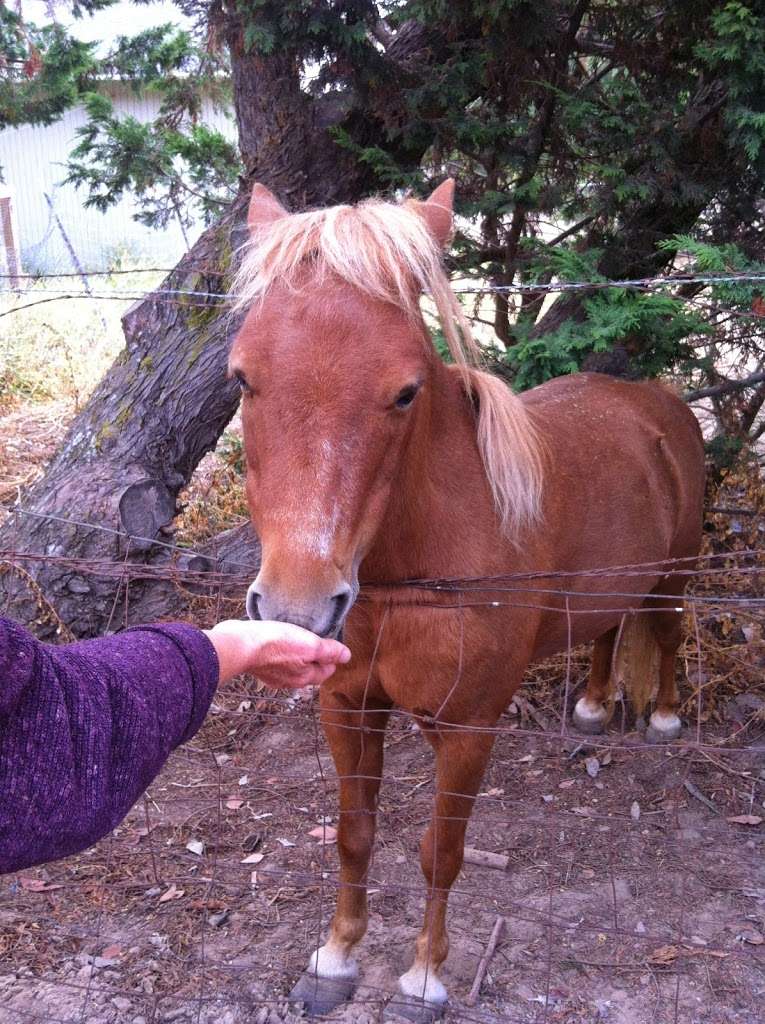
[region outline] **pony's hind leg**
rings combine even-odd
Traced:
[[[646,733],[646,741],[655,743],[670,742],[678,738],[681,730],[681,721],[678,715],[679,697],[675,676],[677,655],[682,639],[682,612],[679,607],[680,599],[676,595],[682,592],[685,582],[678,577],[669,577],[657,586],[646,604],[657,610],[646,613],[659,650],[659,683],[655,709],[652,713]]]
[[[428,888],[424,924],[417,940],[413,966],[399,978],[400,993],[391,1000],[385,1010],[384,1017],[404,1017],[418,1024],[427,1024],[442,1015],[447,1002],[447,991],[437,974],[448,953],[449,944],[445,921],[449,891],[462,866],[466,828],[494,741],[493,732],[450,730],[424,725],[422,730],[436,752],[436,796],[433,818],[421,844],[421,866]]]
[[[615,627],[596,639],[594,643],[591,667],[585,694],[577,701],[573,713],[573,723],[579,731],[590,734],[601,733],[608,719],[608,712],[606,704],[608,696],[613,653],[618,627]]]
[[[337,905],[326,942],[312,954],[308,966],[290,993],[290,1001],[303,1005],[310,1016],[326,1014],[353,995],[358,977],[358,966],[352,955],[353,948],[365,934],[367,926],[367,873],[374,841],[377,799],[383,765],[383,745],[389,710],[374,706],[362,712],[337,695],[325,684],[321,691],[321,712],[323,729],[328,741],[338,774],[340,793],[340,811],[337,840],[340,868]]]

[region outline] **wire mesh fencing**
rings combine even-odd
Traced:
[[[495,748],[469,823],[467,857],[449,898],[450,953],[441,976],[449,991],[447,1021],[488,1022],[753,1024],[761,1019],[765,987],[765,737],[763,552],[747,547],[672,566],[687,579],[686,636],[680,658],[683,735],[667,746],[651,746],[620,701],[603,735],[583,736],[570,724],[570,711],[588,673],[588,652],[577,647],[531,669],[508,710],[491,729]],[[316,698],[274,693],[244,678],[220,688],[202,733],[180,750],[111,837],[80,856],[3,879],[0,891],[0,1022],[170,1022],[274,1024],[299,1017],[286,994],[326,935],[339,886],[337,777],[321,729]],[[357,991],[328,1019],[365,1022],[379,1019],[413,955],[426,893],[418,845],[432,817],[435,782],[431,753],[414,718],[395,708],[387,726],[375,849],[368,877],[370,928],[357,953],[361,969]],[[427,603],[436,616],[489,615],[498,604],[558,606],[571,617],[572,574],[515,573],[493,578],[421,580],[363,590],[360,600],[379,604],[381,621]],[[188,592],[203,625],[239,607],[252,574],[248,565],[201,573],[183,568],[180,548],[175,565],[69,559],[73,573],[107,575],[115,580],[115,629],[129,616],[130,584],[168,582]],[[598,568],[597,608],[609,607],[631,582],[656,574],[655,564]],[[45,553],[5,551],[0,556],[6,571],[33,574]],[[437,720],[434,726],[474,732],[476,728]]]

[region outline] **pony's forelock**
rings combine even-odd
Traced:
[[[397,204],[371,198],[355,206],[342,205],[279,217],[256,229],[244,247],[240,266],[234,281],[234,310],[243,310],[263,301],[274,284],[295,291],[305,283],[305,267],[310,263],[312,287],[320,287],[322,280],[335,277],[375,299],[398,306],[414,321],[421,319],[420,296],[427,293],[434,303],[450,354],[467,390],[478,398],[478,445],[503,526],[512,534],[534,521],[539,515],[541,476],[538,442],[523,403],[498,379],[479,371],[480,350],[460,303],[449,282],[443,264],[441,248],[412,200]]]
[[[243,310],[263,300],[274,284],[294,290],[304,281],[303,269],[310,262],[312,283],[320,285],[322,280],[334,276],[374,298],[397,306],[413,319],[420,317],[420,295],[425,292],[432,297],[452,357],[459,366],[476,365],[479,360],[479,350],[461,306],[450,286],[443,266],[441,249],[411,201],[398,204],[371,199],[354,206],[343,205],[285,216],[271,221],[255,231],[244,247],[239,270],[234,281],[234,309]]]

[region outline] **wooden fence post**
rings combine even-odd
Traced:
[[[0,186],[0,231],[5,252],[5,259],[10,286],[14,290],[18,290],[20,282],[21,264],[18,229],[13,204],[13,196],[8,186]]]

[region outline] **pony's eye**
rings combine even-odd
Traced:
[[[397,409],[406,409],[412,404],[420,388],[420,384],[415,384],[403,388],[396,398],[394,404]]]
[[[243,395],[253,395],[253,389],[249,385],[243,374],[236,372],[234,375],[237,382]]]

